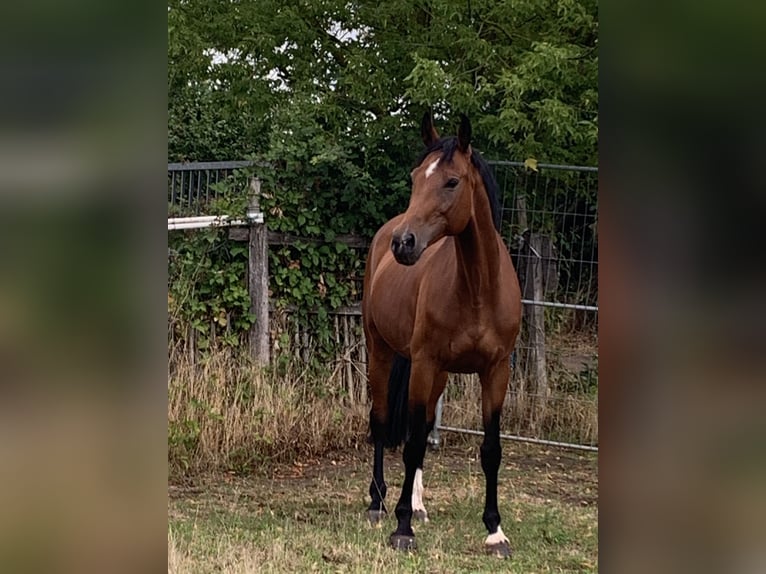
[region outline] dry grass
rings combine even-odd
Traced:
[[[510,385],[504,406],[501,421],[502,432],[511,434],[584,444],[598,444],[598,402],[597,395],[565,392],[554,387],[543,410],[536,394],[524,392],[524,383],[515,378]],[[482,429],[479,379],[474,375],[452,376],[446,390],[442,424],[446,426],[475,429]]]
[[[215,469],[248,472],[266,462],[281,462],[302,455],[311,456],[323,453],[329,449],[353,446],[364,440],[368,415],[365,406],[347,406],[338,394],[333,394],[331,381],[319,381],[310,377],[294,363],[281,373],[257,368],[243,355],[220,351],[194,363],[178,362],[168,380],[169,459],[171,474],[184,474]]]
[[[189,475],[212,470],[223,470],[246,474],[268,463],[290,461],[300,456],[315,456],[364,443],[367,433],[369,403],[362,401],[344,377],[347,370],[331,363],[323,375],[311,370],[307,361],[280,361],[279,368],[259,369],[243,353],[221,350],[194,359],[187,354],[173,354],[168,381],[169,461],[171,476]],[[543,416],[533,394],[525,393],[517,375],[511,383],[502,418],[502,432],[590,444],[598,442],[597,398],[595,394],[572,393],[561,389],[568,380],[562,375],[552,378],[553,390]],[[479,385],[477,376],[452,376],[445,397],[443,425],[481,430]],[[458,444],[462,438],[452,435],[449,439]],[[355,383],[357,387],[366,383],[360,376]]]
[[[251,574],[263,572],[262,564],[266,561],[279,564],[289,564],[288,557],[284,543],[271,544],[266,551],[257,547],[247,546],[238,546],[236,541],[230,535],[224,534],[212,545],[208,539],[203,541],[192,536],[188,541],[180,542],[171,527],[168,533],[168,574],[190,574],[204,571],[206,564],[213,563],[217,565],[216,571],[228,574]],[[200,552],[190,550],[200,544],[206,544],[204,559],[199,556]]]

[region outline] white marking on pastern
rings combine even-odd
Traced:
[[[508,539],[503,532],[499,525],[495,533],[489,535],[485,541],[485,546],[490,546],[504,542],[509,543]]]
[[[422,478],[423,474],[422,469],[417,469],[414,480],[412,499],[412,509],[414,513],[419,510],[424,513],[424,522],[428,522],[428,516],[423,501],[423,494],[424,490]]]

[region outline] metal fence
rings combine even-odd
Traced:
[[[528,257],[542,257],[550,269],[550,283],[546,289],[546,300],[537,304],[546,306],[597,312],[597,247],[596,234],[597,212],[597,186],[598,168],[544,164],[537,164],[537,171],[531,171],[518,162],[502,161],[490,161],[502,192],[503,229],[505,242],[517,256],[516,266],[522,283],[526,279],[523,274]],[[534,234],[543,235],[545,254],[525,251],[525,232],[528,237]]]
[[[217,196],[216,185],[234,175],[237,169],[251,167],[255,163],[250,161],[227,161],[219,162],[168,163],[168,206],[169,214],[191,216],[200,215],[209,202]]]
[[[504,430],[519,438],[536,442],[573,443],[595,451],[598,441],[597,397],[598,371],[597,314],[598,310],[598,244],[597,240],[598,188],[598,168],[592,167],[537,164],[534,171],[520,162],[489,161],[501,190],[503,216],[502,235],[512,255],[522,290],[524,306],[523,327],[516,345],[514,374],[506,405]],[[449,426],[450,413],[447,406],[444,417],[445,426]]]
[[[598,168],[590,167],[537,164],[534,171],[520,162],[489,161],[501,190],[502,206],[502,235],[511,253],[521,283],[524,305],[524,325],[513,358],[515,369],[505,408],[503,431],[516,439],[554,444],[563,443],[596,450],[598,441],[597,400],[598,376],[597,313],[598,309],[597,196]],[[238,177],[238,169],[253,166],[251,161],[168,164],[168,201],[170,214],[199,215],[216,195],[216,184],[227,177]],[[366,359],[359,307],[353,303],[335,313],[336,339],[340,347],[332,377],[346,389],[349,400],[366,402]],[[478,409],[465,406],[478,396],[475,376],[454,376],[447,388],[442,429],[476,433],[469,427],[480,428]],[[275,334],[289,332],[289,347],[285,349],[283,336],[281,351],[305,355],[312,346],[311,330],[291,322],[289,313],[281,312],[272,317]],[[367,251],[358,239],[352,247],[364,258]],[[241,189],[246,190],[247,177],[243,169]],[[544,328],[542,336],[529,326]],[[548,406],[540,413],[541,397]]]

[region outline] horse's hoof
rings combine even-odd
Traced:
[[[391,547],[397,550],[408,551],[413,551],[417,549],[416,541],[414,536],[410,536],[401,534],[395,532],[390,535],[389,542]]]
[[[372,526],[380,526],[382,522],[385,518],[388,513],[384,510],[367,510],[367,516],[369,521]]]
[[[426,511],[424,510],[414,510],[413,513],[413,518],[420,521],[425,522],[423,523],[428,522],[428,516]]]
[[[489,545],[485,545],[485,549],[487,554],[493,555],[497,557],[507,559],[511,558],[512,554],[509,542],[503,541],[497,543]]]

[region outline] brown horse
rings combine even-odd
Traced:
[[[479,452],[487,486],[483,521],[489,533],[484,545],[488,552],[510,557],[510,543],[501,528],[497,500],[497,477],[501,458],[500,415],[510,377],[510,358],[519,329],[521,312],[520,290],[513,264],[499,233],[500,213],[497,184],[486,162],[470,145],[471,125],[463,115],[457,137],[439,139],[429,112],[425,115],[420,129],[426,148],[411,173],[412,191],[407,211],[384,224],[373,239],[366,264],[362,310],[369,360],[369,383],[372,399],[370,427],[374,450],[373,476],[369,491],[372,499],[367,516],[375,524],[386,515],[384,500],[387,490],[383,472],[383,449],[404,443],[405,478],[395,513],[399,524],[388,540],[395,549],[416,549],[411,517],[428,519],[422,503],[422,467],[428,433],[433,429],[436,404],[445,387],[449,372],[480,374],[484,439]]]

